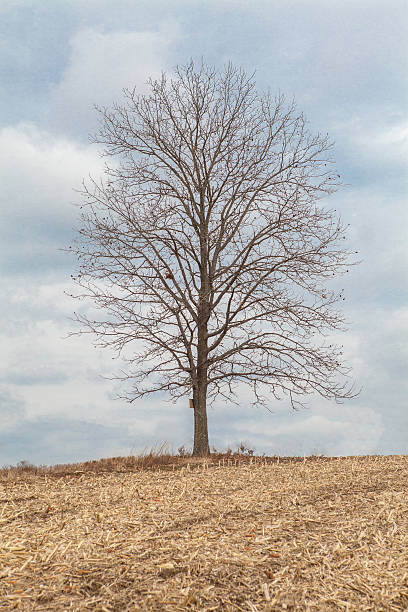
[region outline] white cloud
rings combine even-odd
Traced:
[[[0,385],[0,431],[3,432],[17,426],[25,418],[24,401],[20,392],[11,392],[7,385]]]
[[[117,31],[106,33],[90,28],[77,31],[71,40],[72,51],[69,65],[53,94],[50,113],[53,125],[59,129],[66,129],[84,138],[94,129],[97,115],[93,108],[94,104],[108,106],[121,98],[123,88],[132,88],[136,85],[139,92],[146,92],[146,81],[149,77],[158,78],[166,65],[169,47],[178,38],[178,27],[173,21],[163,23],[159,30],[154,32]]]
[[[408,122],[404,121],[395,125],[385,126],[381,126],[377,129],[374,129],[370,132],[364,124],[357,125],[352,131],[354,135],[354,143],[366,157],[379,159],[383,162],[401,164],[405,166],[408,158]]]
[[[146,411],[150,412],[150,401],[141,401],[131,407],[124,401],[110,399],[113,392],[119,390],[117,383],[102,378],[111,376],[120,370],[122,361],[112,360],[113,354],[108,350],[102,350],[93,346],[94,338],[88,335],[68,337],[68,333],[79,328],[69,319],[78,304],[62,293],[73,289],[69,283],[44,283],[26,278],[22,280],[11,280],[2,302],[2,320],[14,319],[17,325],[5,325],[0,331],[0,346],[7,346],[7,350],[0,351],[0,381],[4,386],[5,417],[9,426],[16,426],[18,419],[11,420],[7,405],[12,403],[11,399],[17,391],[25,407],[25,413],[19,417],[34,421],[40,418],[81,420],[109,427],[125,426],[130,434],[141,435],[145,438],[154,433],[166,419],[165,412],[166,400],[156,400],[155,404],[163,413],[159,417],[156,411],[146,419]],[[173,418],[177,409],[172,405],[170,412]]]
[[[377,162],[382,165],[386,164],[406,167],[406,161],[408,157],[408,120],[396,116],[392,109],[381,109],[381,116],[376,108],[374,112],[367,112],[363,115],[358,114],[334,124],[331,129],[347,146],[354,159],[359,160],[359,164],[366,162]]]
[[[81,188],[82,179],[90,173],[96,178],[102,173],[102,162],[94,146],[84,146],[65,138],[58,138],[47,132],[39,129],[33,124],[26,123],[0,129],[0,181],[2,188],[0,195],[0,206],[2,221],[0,228],[0,256],[2,273],[7,276],[27,272],[44,275],[51,270],[66,266],[68,257],[57,250],[68,246],[72,238],[72,227],[78,224],[79,210],[71,204],[80,202],[80,196],[73,190]]]
[[[380,152],[384,152],[396,156],[399,161],[407,160],[408,154],[408,122],[403,122],[397,125],[391,126],[387,129],[383,129],[373,134],[372,142],[377,148],[378,146]]]
[[[2,185],[1,202],[2,213],[13,215],[15,224],[17,217],[35,214],[50,216],[71,217],[73,209],[70,205],[77,197],[72,189],[80,187],[82,178],[90,173],[97,176],[101,172],[102,163],[94,146],[84,146],[65,138],[58,138],[46,131],[40,129],[32,123],[23,123],[0,129],[0,180]]]
[[[239,436],[244,434],[251,436],[251,440],[259,451],[259,447],[271,449],[278,454],[294,453],[299,454],[315,452],[323,452],[332,456],[343,455],[369,454],[378,451],[384,428],[380,412],[366,406],[357,400],[351,404],[338,406],[316,398],[313,405],[313,415],[309,412],[281,413],[277,418],[263,418],[261,427],[258,419],[251,422],[237,420],[231,424],[231,429]]]

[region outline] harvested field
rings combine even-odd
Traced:
[[[74,466],[59,466],[52,469],[4,469],[0,471],[0,610],[60,611],[64,610],[127,611],[268,611],[297,610],[320,611],[408,611],[408,456],[382,456],[331,458],[260,458],[228,456],[204,459],[178,458],[157,467],[142,467],[132,464],[131,458],[110,460]]]

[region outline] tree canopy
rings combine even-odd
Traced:
[[[331,289],[327,280],[348,271],[355,262],[345,244],[345,228],[335,210],[325,207],[321,200],[335,191],[342,184],[331,154],[333,145],[327,134],[310,134],[304,116],[281,95],[258,94],[253,77],[229,63],[220,73],[203,63],[197,67],[192,63],[176,69],[174,76],[149,81],[150,94],[138,95],[136,89],[124,91],[125,101],[110,108],[98,108],[102,124],[93,141],[104,146],[103,154],[113,162],[105,166],[105,179],[85,181],[82,192],[82,226],[73,249],[80,261],[76,281],[82,290],[76,297],[91,298],[104,314],[98,321],[77,313],[76,318],[86,331],[96,335],[98,345],[114,349],[124,357],[129,368],[116,377],[131,384],[122,396],[131,401],[157,391],[167,391],[173,398],[194,395],[194,455],[208,454],[207,401],[221,396],[230,401],[242,383],[252,389],[254,402],[268,406],[269,399],[288,397],[293,408],[303,405],[302,397],[314,393],[339,401],[356,396],[348,380],[349,369],[342,363],[342,347],[324,341],[324,335],[344,328],[344,318],[334,304],[344,299],[343,292]]]

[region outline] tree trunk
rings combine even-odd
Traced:
[[[198,383],[198,388],[193,390],[194,414],[194,441],[193,456],[209,456],[210,454],[208,435],[207,413],[206,406],[206,398],[207,392],[206,385]]]
[[[196,373],[196,378],[193,388],[194,418],[194,445],[193,456],[208,456],[210,453],[208,437],[207,410],[207,387],[208,367],[207,363],[208,353],[208,305],[202,302],[200,310],[198,330],[197,362]]]
[[[208,253],[208,233],[207,228],[203,228],[201,235],[201,271],[200,269],[201,283],[198,316],[197,360],[196,375],[193,392],[194,410],[194,443],[193,456],[206,456],[210,455],[208,436],[207,411],[208,364],[208,323],[210,315],[209,292],[209,279],[207,267]]]

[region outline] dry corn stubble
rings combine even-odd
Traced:
[[[16,610],[175,611],[279,611],[284,610],[381,612],[408,610],[408,456],[374,456],[362,457],[268,460],[259,458],[197,461],[186,459],[164,469],[115,470],[110,472],[74,471],[1,472],[0,477],[0,610]]]

